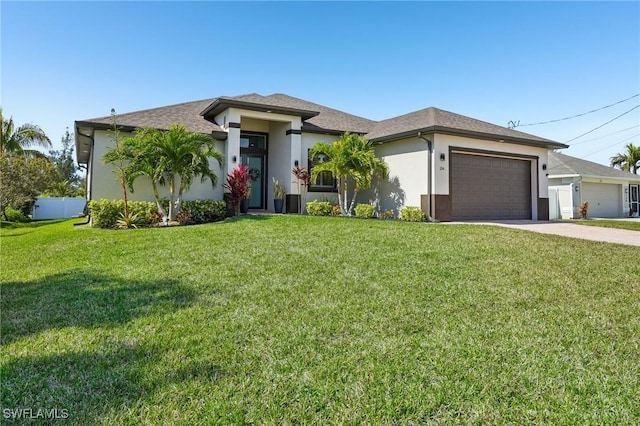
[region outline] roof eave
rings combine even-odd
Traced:
[[[417,135],[418,132],[427,133],[435,133],[446,134],[456,136],[462,136],[486,140],[492,140],[503,143],[513,143],[530,146],[540,147],[544,147],[548,149],[555,149],[568,148],[569,146],[564,144],[552,141],[536,140],[493,134],[471,131],[440,126],[429,126],[429,127],[403,132],[378,138],[370,139],[375,143],[380,143],[389,142]]]
[[[216,99],[199,114],[205,118],[205,119],[216,124],[213,117],[223,111],[231,107],[234,107],[256,111],[275,113],[280,113],[289,115],[300,116],[304,121],[320,114],[320,112],[301,109],[281,107],[281,106],[254,103],[229,99]]]

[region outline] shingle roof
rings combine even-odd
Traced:
[[[116,121],[119,126],[138,128],[147,127],[151,127],[165,130],[175,123],[183,124],[189,131],[210,134],[214,131],[223,131],[220,127],[213,123],[204,120],[199,114],[203,109],[213,101],[213,99],[202,100],[190,102],[121,114],[117,114]],[[85,123],[111,126],[113,122],[111,116],[106,116],[85,120],[79,121],[78,125]]]
[[[619,179],[634,181],[640,181],[640,176],[611,167],[604,166],[600,164],[559,153],[550,151],[548,159],[548,172],[550,177],[561,175],[576,175],[600,178]]]
[[[265,108],[276,109],[300,114],[304,118],[303,131],[320,132],[325,131],[366,133],[373,129],[376,122],[371,120],[321,105],[280,93],[264,96],[254,93],[231,97],[224,96],[215,99],[212,103],[203,113],[207,111],[214,105],[220,105],[220,109],[224,108],[225,102],[232,104],[236,103],[241,107],[243,103],[250,107],[259,105]]]
[[[464,134],[489,137],[493,139],[499,138],[518,142],[559,148],[567,146],[557,142],[468,117],[432,107],[378,122],[374,128],[366,137],[375,142],[390,141],[414,135],[419,131],[427,133],[436,131],[446,133]]]
[[[303,119],[303,131],[341,133],[346,131],[364,134],[374,142],[395,140],[414,135],[419,131],[428,132],[438,132],[496,139],[502,139],[514,142],[553,148],[562,148],[567,146],[550,140],[435,108],[428,108],[378,122],[280,93],[264,96],[254,93],[237,96],[225,96],[121,114],[117,115],[117,123],[121,126],[134,128],[149,127],[168,129],[171,124],[178,123],[185,125],[189,131],[210,134],[224,131],[219,125],[205,119],[202,115],[213,114],[216,110],[230,105],[243,106],[249,109],[266,109],[300,115]],[[112,117],[106,116],[77,122],[78,126],[85,124],[106,127],[112,125]]]

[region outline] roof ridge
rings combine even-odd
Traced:
[[[378,121],[365,117],[357,115],[344,111],[334,108],[323,105],[300,98],[283,93],[275,93],[265,96],[266,99],[272,96],[283,96],[292,99],[296,100],[319,107],[325,110],[329,110],[361,119],[366,120],[373,123],[378,123]]]

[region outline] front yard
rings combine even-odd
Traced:
[[[446,225],[299,216],[253,216],[200,226],[113,231],[74,227],[70,221],[1,229],[1,408],[6,422],[6,408],[65,409],[68,424],[445,424],[542,424],[640,424],[640,248],[570,239],[490,226]]]

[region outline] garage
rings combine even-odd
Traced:
[[[495,219],[507,220],[532,219],[531,192],[531,161],[527,160],[479,155],[468,153],[451,153],[451,186],[452,214],[453,220],[480,220]]]
[[[588,217],[612,218],[621,216],[621,186],[615,184],[593,183],[582,182],[582,200],[589,202],[588,211]]]

